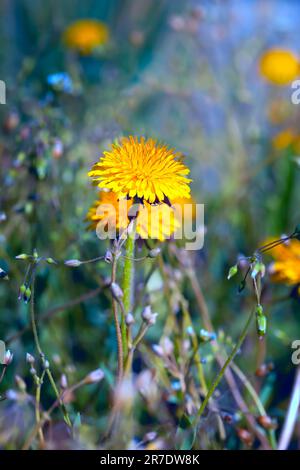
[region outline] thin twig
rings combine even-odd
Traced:
[[[78,297],[66,302],[66,303],[50,309],[43,314],[39,315],[39,322],[45,322],[49,320],[54,316],[59,313],[69,309],[77,305],[97,296],[101,291],[104,287],[99,287],[95,289],[87,292]],[[15,341],[25,334],[25,333],[31,329],[31,325],[29,324],[21,330],[8,338],[7,338],[5,342],[7,345]]]

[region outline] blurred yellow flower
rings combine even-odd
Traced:
[[[270,250],[270,254],[274,259],[274,261],[270,267],[270,273],[273,281],[290,285],[296,285],[300,283],[300,243],[297,239],[293,239],[276,247]],[[270,240],[271,242],[274,240]]]
[[[136,197],[143,201],[151,203],[166,202],[173,201],[177,198],[181,197],[190,198],[190,189],[189,184],[191,180],[185,177],[190,171],[184,164],[180,155],[167,147],[168,146],[158,144],[155,140],[135,137],[123,137],[119,143],[113,144],[110,151],[105,151],[103,155],[100,159],[93,167],[89,174],[95,181],[99,181],[99,188],[108,188],[115,192],[119,198],[125,197],[134,198]]]
[[[97,228],[98,223],[101,222],[102,226],[108,226],[118,230],[127,228],[130,221],[130,217],[137,215],[136,220],[136,231],[139,236],[144,239],[156,239],[162,241],[171,237],[180,224],[179,220],[174,209],[166,204],[160,204],[152,205],[146,202],[133,205],[133,201],[124,199],[119,200],[115,192],[110,192],[100,191],[98,198],[91,206],[87,214],[86,219],[89,223],[88,228],[92,230]]]
[[[259,65],[259,69],[261,74],[265,79],[273,84],[282,86],[288,84],[294,80],[299,74],[299,59],[291,50],[278,48],[272,48],[263,53],[260,58]]]
[[[75,22],[68,26],[64,32],[63,37],[64,42],[66,46],[72,49],[76,50],[80,53],[84,55],[88,55],[97,47],[103,45],[107,43],[109,38],[109,30],[107,26],[102,22],[97,20],[91,19],[82,19]]]
[[[280,151],[290,148],[293,152],[294,153],[299,154],[300,152],[300,135],[296,134],[296,132],[292,129],[285,129],[274,136],[272,140],[272,144],[275,150]]]
[[[294,138],[293,147],[293,148],[296,154],[299,155],[300,153],[300,136],[298,135]]]
[[[296,137],[292,129],[287,129],[280,132],[273,137],[272,142],[273,147],[277,150],[282,150],[292,145],[293,144]]]
[[[119,202],[115,193],[111,192],[104,191],[100,191],[98,198],[92,205],[89,210],[87,214],[86,219],[89,223],[88,228],[91,230],[96,229],[99,222],[101,222],[105,225],[119,229],[124,229],[128,227],[129,221],[128,216],[128,212],[130,205],[130,201],[123,200],[121,204]],[[123,209],[120,212],[120,207]]]

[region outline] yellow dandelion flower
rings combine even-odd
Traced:
[[[94,180],[99,182],[99,188],[108,188],[116,193],[120,197],[139,198],[150,203],[172,201],[180,197],[190,198],[190,189],[189,184],[191,180],[185,177],[189,172],[189,170],[182,161],[182,156],[166,146],[158,144],[155,140],[135,137],[130,136],[122,138],[119,144],[113,144],[110,151],[105,151],[103,155],[100,159],[93,167],[89,174]]]
[[[146,202],[143,204],[139,204],[139,210],[136,225],[136,230],[139,236],[144,239],[150,238],[162,241],[170,238],[175,231],[180,226],[179,221],[176,217],[176,214],[174,209],[166,204],[162,204],[152,205]]]
[[[296,239],[292,239],[292,240],[277,246],[270,251],[270,255],[274,258],[274,261],[270,267],[270,271],[272,279],[275,282],[283,283],[289,285],[295,285],[300,283],[300,242]],[[274,240],[270,240],[271,242]]]
[[[288,84],[294,80],[299,74],[299,60],[297,56],[291,51],[287,49],[273,48],[268,50],[260,56],[259,67],[260,73],[265,79],[273,84],[282,86]]]
[[[88,228],[91,230],[96,229],[99,222],[102,222],[103,226],[107,225],[112,228],[114,227],[117,229],[126,229],[129,223],[128,214],[129,209],[131,205],[131,201],[123,200],[121,206],[116,194],[112,192],[100,191],[97,199],[92,205],[88,211],[86,218],[86,220],[89,224]]]
[[[287,129],[280,132],[273,137],[272,142],[273,147],[277,150],[283,150],[287,148],[293,144],[296,136],[295,135],[292,129]]]
[[[97,20],[91,19],[82,19],[77,21],[76,21],[66,28],[63,35],[63,40],[67,47],[76,50],[80,53],[84,55],[88,55],[97,47],[104,45],[108,42],[109,36],[109,30],[107,26],[102,22]]]
[[[133,200],[121,200],[121,205],[116,193],[100,191],[98,198],[92,205],[89,210],[86,217],[86,221],[89,222],[88,229],[95,230],[99,222],[104,226],[108,226],[118,230],[127,228],[131,217],[136,215],[136,231],[139,236],[144,239],[156,239],[160,241],[170,238],[175,231],[180,226],[181,220],[174,207],[171,207],[166,204],[160,204],[152,205],[146,202],[137,204],[133,204]]]

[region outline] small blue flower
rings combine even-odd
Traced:
[[[58,91],[62,91],[66,93],[73,93],[74,89],[73,82],[71,78],[68,73],[62,72],[57,73],[51,74],[47,76],[47,81],[48,85]]]

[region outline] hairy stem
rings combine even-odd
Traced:
[[[135,241],[135,228],[132,233],[129,234],[125,244],[126,250],[126,254],[124,262],[122,289],[124,294],[123,301],[124,311],[121,318],[121,326],[123,347],[125,358],[128,353],[131,342],[131,332],[129,327],[127,330],[126,325],[125,318],[128,313],[131,312],[133,303],[133,292],[134,270],[134,263]]]
[[[116,331],[116,335],[118,352],[118,358],[117,379],[117,383],[121,382],[123,375],[123,362],[124,358],[122,338],[118,315],[118,304],[117,300],[116,300],[113,295],[112,300],[113,313]],[[117,260],[118,258],[116,253],[113,256],[112,270],[111,279],[111,283],[116,283],[116,278]]]

